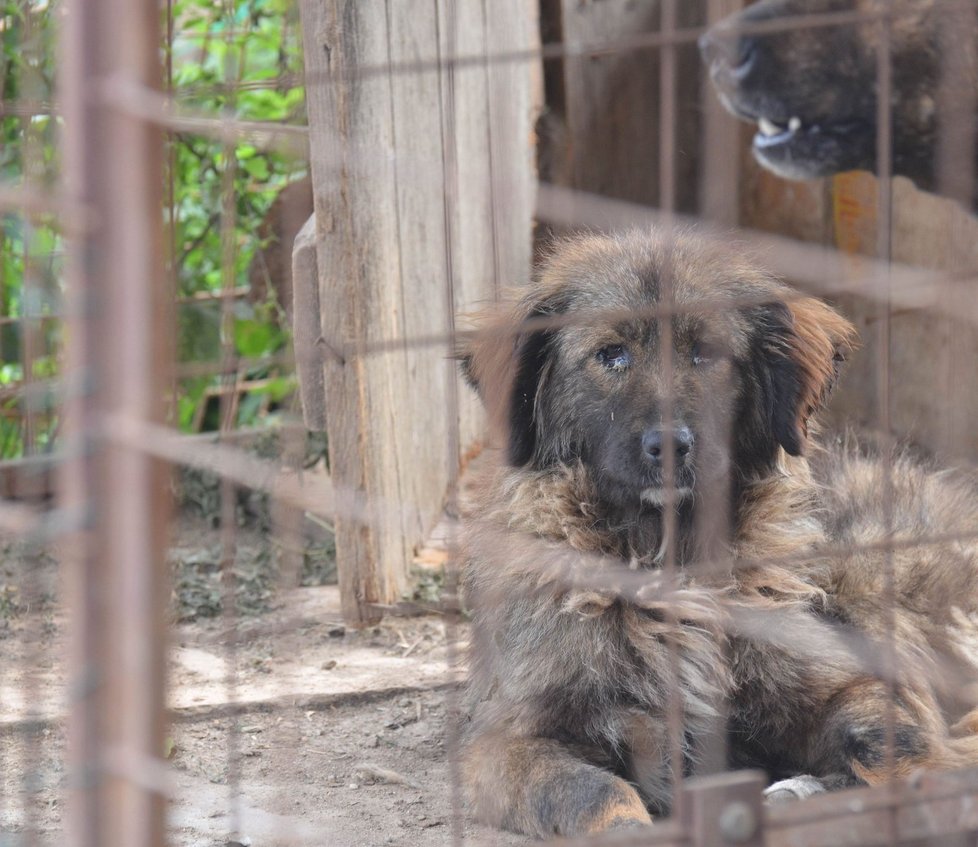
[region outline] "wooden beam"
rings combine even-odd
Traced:
[[[461,47],[448,42],[447,7],[436,0],[421,14],[416,5],[367,0],[301,0],[315,219],[314,241],[318,292],[299,291],[311,274],[296,275],[296,301],[320,305],[319,333],[296,319],[297,361],[320,361],[322,382],[300,367],[308,421],[327,425],[331,472],[339,490],[354,490],[379,509],[364,520],[337,519],[337,560],[345,620],[355,626],[377,620],[377,607],[394,604],[405,587],[414,550],[438,520],[460,456],[483,432],[476,403],[459,384],[451,354],[455,312],[492,298],[501,278],[511,284],[529,277],[534,179],[532,136],[536,59],[516,64],[471,64],[450,74],[439,66],[454,49],[468,55],[535,45],[535,22],[527,0],[488,0],[459,10]],[[308,229],[295,259],[307,272],[311,266]],[[398,342],[443,335],[444,343],[421,346]],[[398,505],[396,520],[380,518],[395,512],[383,505]]]

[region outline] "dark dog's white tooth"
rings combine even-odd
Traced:
[[[769,119],[761,117],[758,122],[760,133],[766,136],[775,136],[782,133],[783,129]]]

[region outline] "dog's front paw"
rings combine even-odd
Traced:
[[[808,775],[801,775],[778,781],[766,788],[764,794],[766,802],[770,804],[778,804],[807,798],[827,791],[825,784],[818,778]]]

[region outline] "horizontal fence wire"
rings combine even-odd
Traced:
[[[894,311],[917,311],[969,326],[978,326],[975,312],[963,313],[948,288],[970,289],[978,280],[974,269],[931,270],[892,261],[892,190],[886,173],[880,180],[878,257],[853,257],[844,251],[745,228],[720,228],[675,211],[675,150],[671,140],[660,149],[663,198],[657,208],[558,185],[540,185],[536,209],[537,220],[572,229],[658,228],[670,234],[693,227],[705,243],[732,245],[759,256],[763,266],[805,288],[796,297],[855,295],[881,307],[882,343],[878,354],[879,412],[870,430],[886,439],[892,432],[889,387],[894,377],[888,331]],[[282,75],[268,80],[189,86],[177,93],[156,91],[122,79],[101,80],[96,96],[121,114],[175,134],[198,136],[221,142],[231,159],[236,142],[301,159],[309,158],[310,130],[298,124],[239,120],[183,104],[179,101],[221,91],[233,100],[234,93],[304,84],[308,87],[437,73],[440,85],[453,74],[472,69],[658,51],[663,65],[663,138],[671,138],[675,122],[675,48],[694,45],[707,28],[676,26],[674,2],[665,5],[674,12],[660,31],[623,37],[544,45],[531,49],[459,54],[452,33],[454,6],[451,2],[447,55],[346,66],[335,74]],[[404,498],[392,503],[326,477],[305,475],[226,443],[201,444],[169,427],[117,413],[93,419],[91,434],[106,444],[178,466],[207,471],[223,481],[224,564],[230,589],[237,531],[232,499],[238,487],[264,492],[272,502],[327,518],[379,529],[403,526],[420,507]],[[535,537],[502,531],[486,540],[498,554],[527,562],[527,570],[552,580],[553,590],[593,590],[637,605],[676,602],[681,591],[674,552],[657,580],[620,562],[557,550]],[[947,777],[905,787],[898,785],[769,812],[764,826],[771,844],[791,843],[790,833],[798,827],[887,813],[873,822],[893,836],[907,831],[900,809],[975,796],[974,780]],[[734,602],[721,605],[724,636],[744,635],[818,658],[831,648],[858,655],[864,671],[894,686],[901,673],[891,652],[876,656],[872,639],[836,621],[821,622],[802,638],[779,631],[778,609],[744,608]],[[302,631],[303,619],[250,627],[236,617],[232,595],[227,592],[220,627],[205,640],[226,650],[228,696],[226,706],[174,709],[171,717],[180,724],[244,715],[253,710],[285,712],[296,707],[288,697],[254,704],[236,698],[236,644],[249,638]],[[913,536],[892,527],[892,485],[881,493],[890,522],[880,541],[819,547],[816,551],[755,561],[739,557],[736,567],[795,565],[877,551],[890,563],[895,551],[978,541],[978,530]],[[327,337],[312,355],[316,362],[352,365],[364,359],[412,350],[445,349],[445,359],[476,330],[453,327],[453,309],[446,331],[362,340]],[[53,218],[59,231],[82,237],[100,224],[93,211],[56,189],[25,184],[0,184],[0,209],[31,219]],[[245,388],[245,371],[259,367],[295,368],[297,355],[291,351],[258,358],[236,356],[224,334],[221,359],[175,363],[174,379],[224,376],[219,390],[224,437],[232,430],[230,395]],[[680,315],[728,311],[729,301],[672,302],[637,312],[602,311],[582,316],[547,316],[499,329],[499,343],[510,343],[522,333],[624,318],[658,321]],[[0,500],[0,536],[49,541],[76,530],[85,519],[55,507]],[[745,25],[743,35],[866,24],[889,32],[893,12],[884,5],[881,10],[811,14]],[[107,762],[107,770],[154,793],[174,795],[170,770],[159,761],[122,750]],[[396,158],[400,180],[427,179],[416,163],[377,144],[340,152],[338,134],[332,150],[321,157],[333,170],[368,168],[377,160]],[[179,306],[216,302],[227,322],[235,302],[248,296],[250,289],[234,284],[232,237],[225,228],[222,289],[173,296]],[[55,376],[0,388],[0,400],[22,400],[27,418],[40,414],[33,402],[53,394],[59,403],[87,386]],[[683,820],[666,820],[644,833],[568,843],[595,844],[693,844],[689,828]],[[60,102],[25,99],[0,102],[0,116],[30,117],[60,114]],[[452,268],[452,250],[465,250],[450,227],[456,162],[443,163],[447,265]],[[889,96],[880,99],[879,161],[891,160]],[[79,317],[63,310],[55,314],[0,317],[0,326],[71,320]],[[238,729],[228,733],[231,794],[238,795]],[[926,681],[959,683],[939,662],[913,669]],[[39,727],[44,720],[29,716],[20,721],[0,721],[0,734]],[[233,226],[233,182],[225,182],[223,227]],[[879,53],[880,88],[889,92],[889,47]],[[461,843],[461,801],[454,794],[453,841]],[[455,597],[431,607],[455,621]],[[328,709],[339,700],[306,699],[303,709]],[[888,563],[885,599],[895,609],[892,566]],[[454,135],[454,114],[440,115],[447,141]],[[728,560],[697,562],[707,572],[731,567]],[[678,761],[680,723],[672,719],[674,761]],[[962,0],[939,0],[941,8],[972,8]],[[517,287],[523,279],[492,279],[493,286]],[[228,41],[249,32],[228,27],[220,35]],[[895,745],[892,710],[887,739],[891,757]],[[451,665],[459,635],[453,631],[448,640]],[[682,767],[674,770],[674,787],[683,792]],[[39,656],[24,659],[27,680]],[[210,33],[182,33],[186,39],[210,38]],[[458,444],[448,444],[449,462],[458,454]],[[889,642],[892,648],[895,621],[890,617]],[[452,786],[456,791],[461,777],[453,769]],[[447,684],[452,704],[456,679]],[[675,807],[682,808],[684,794],[677,794]]]

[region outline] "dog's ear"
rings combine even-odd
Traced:
[[[538,400],[545,377],[556,330],[548,320],[561,310],[556,302],[528,298],[509,310],[489,312],[479,320],[479,330],[463,336],[455,352],[463,377],[478,393],[487,411],[492,429],[507,440],[509,461],[516,467],[530,463],[537,450]]]
[[[514,352],[515,364],[509,403],[508,430],[509,460],[515,467],[529,463],[537,451],[539,402],[544,385],[550,357],[557,331],[546,319],[556,314],[543,306],[537,306],[524,321],[523,330],[516,339]]]
[[[842,366],[857,343],[857,332],[852,324],[827,304],[815,298],[802,298],[787,303],[793,319],[793,331],[790,337],[790,356],[799,372],[799,389],[794,424],[802,439],[807,439],[809,419],[824,406],[841,372]]]
[[[756,332],[756,345],[753,353],[755,376],[760,393],[761,412],[770,435],[791,455],[802,455],[807,440],[809,420],[824,404],[856,339],[855,327],[825,303],[812,298],[803,298],[787,302],[777,301],[750,309],[750,318]]]
[[[747,308],[745,312],[753,332],[753,342],[747,367],[749,371],[741,413],[748,418],[748,425],[740,429],[744,443],[740,445],[743,456],[763,464],[773,460],[777,444],[792,456],[799,456],[804,452],[810,417],[822,407],[838,376],[842,364],[855,341],[856,331],[848,321],[820,300],[803,298],[786,302],[779,300]]]
[[[475,370],[474,363],[474,350],[471,340],[463,336],[459,340],[456,345],[454,356],[455,360],[459,363],[459,371],[470,388],[481,394],[478,377]]]

